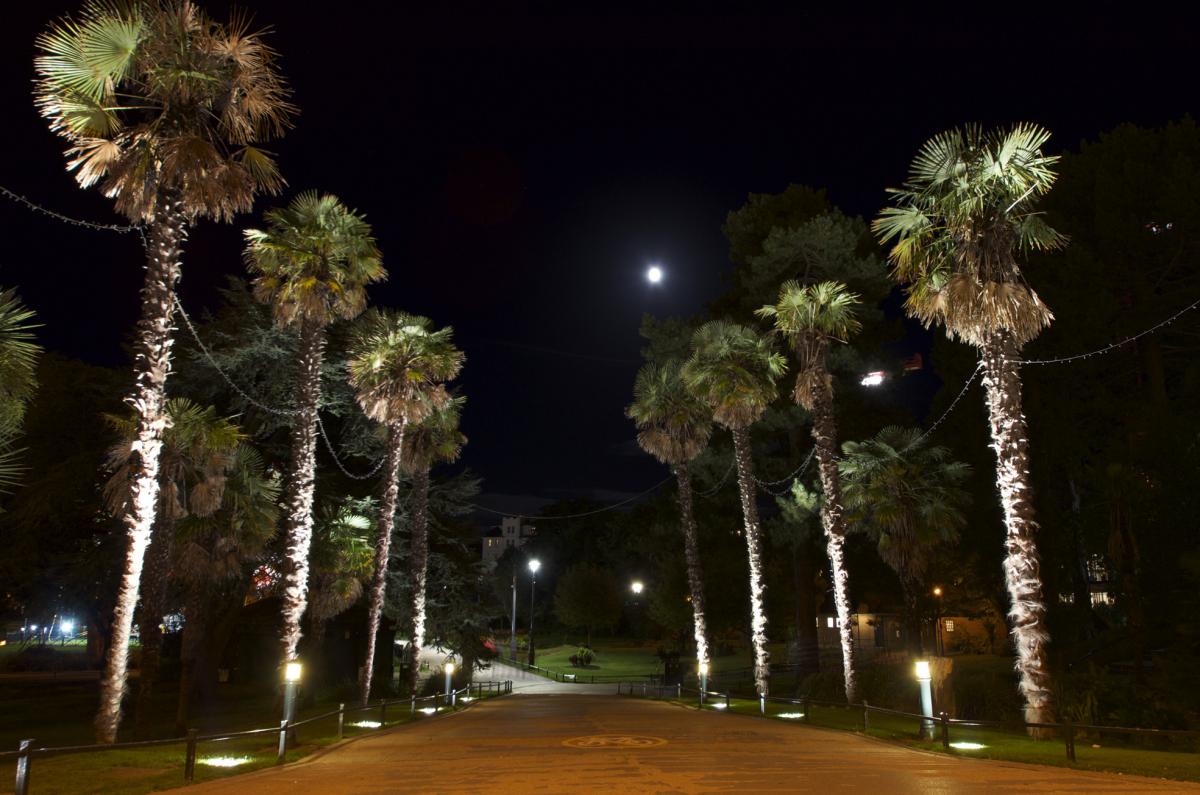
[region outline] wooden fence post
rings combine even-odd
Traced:
[[[187,739],[185,755],[185,767],[184,774],[185,782],[189,783],[194,780],[196,758],[198,730],[192,728],[187,731]]]

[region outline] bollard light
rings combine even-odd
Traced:
[[[707,689],[707,679],[709,671],[709,665],[707,661],[703,661],[699,663],[698,669],[700,680],[700,704],[703,705],[705,701],[705,692]]]
[[[448,661],[444,664],[445,678],[445,694],[452,707],[455,706],[455,697],[452,688],[452,677],[455,670],[455,665],[452,661]]]
[[[926,739],[932,739],[934,731],[933,718],[933,710],[931,686],[931,671],[930,662],[925,660],[915,662],[915,674],[920,684],[922,712],[926,719],[922,721],[922,737]]]

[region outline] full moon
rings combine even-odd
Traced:
[[[646,277],[650,283],[655,284],[661,282],[663,275],[662,269],[658,266],[650,266],[646,273]]]

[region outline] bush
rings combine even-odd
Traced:
[[[569,657],[569,661],[572,666],[578,668],[588,667],[595,658],[595,654],[593,650],[586,646],[582,646],[578,648],[577,652]]]

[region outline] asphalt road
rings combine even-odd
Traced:
[[[589,696],[520,694],[479,703],[466,711],[363,737],[291,766],[188,787],[188,793],[254,793],[258,795],[299,795],[303,793],[559,793],[861,792],[936,795],[955,793],[1059,793],[1200,792],[1198,785],[990,761],[959,759],[905,749],[850,734],[740,716],[696,711],[661,702]]]

